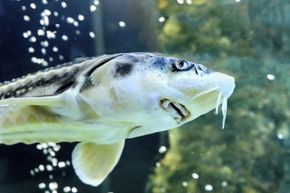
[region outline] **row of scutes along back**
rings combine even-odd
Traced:
[[[58,67],[54,68],[49,68],[49,70],[40,71],[33,74],[29,74],[26,76],[22,77],[18,79],[13,79],[13,80],[9,82],[7,81],[0,85],[0,100],[1,100],[13,97],[20,97],[32,92],[33,90],[37,88],[38,89],[42,87],[46,87],[50,85],[62,84],[73,78],[81,68],[81,65],[74,65],[69,67],[63,66],[62,68]],[[49,93],[44,93],[47,94],[51,94]]]

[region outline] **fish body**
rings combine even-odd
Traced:
[[[83,182],[95,186],[99,185],[111,171],[117,163],[124,147],[125,139],[137,137],[178,127],[206,113],[222,104],[222,111],[225,118],[227,100],[233,92],[235,86],[234,78],[225,74],[213,71],[200,64],[152,53],[122,53],[85,59],[72,63],[66,64],[29,75],[0,85],[0,143],[6,144],[25,143],[29,144],[39,142],[80,142],[75,148],[72,154],[72,163],[77,174]]]

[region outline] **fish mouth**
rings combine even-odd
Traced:
[[[160,106],[172,116],[177,122],[181,122],[188,118],[190,115],[190,113],[185,106],[179,103],[172,101],[171,101],[168,99],[161,99],[160,102]]]

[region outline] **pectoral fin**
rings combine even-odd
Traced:
[[[34,97],[25,97],[15,98],[11,98],[0,100],[0,106],[16,105],[23,106],[31,106],[29,105],[38,106],[43,106],[56,107],[61,106],[64,102],[62,95],[57,95],[55,96]]]
[[[85,183],[93,186],[97,186],[102,183],[109,174],[113,169],[119,160],[124,146],[125,141],[121,141],[116,143],[103,145],[92,143],[81,143],[77,145],[73,151],[72,156],[72,163],[78,177]]]

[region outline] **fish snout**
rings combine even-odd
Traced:
[[[213,81],[215,85],[214,85],[217,89],[223,96],[223,97],[228,98],[231,96],[235,88],[235,81],[234,77],[228,75],[223,73],[215,72],[211,74],[213,76],[214,80],[215,81]]]

